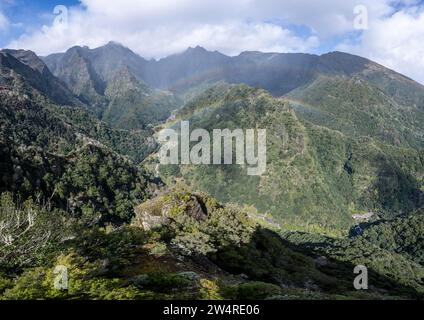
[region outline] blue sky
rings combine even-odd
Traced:
[[[160,58],[183,50],[190,46],[200,45],[210,50],[218,50],[231,56],[247,50],[255,50],[275,52],[304,52],[320,54],[330,51],[339,50],[364,56],[405,74],[424,83],[424,0],[321,0],[317,1],[303,0],[128,0],[113,1],[93,0],[44,0],[40,1],[20,0],[0,0],[0,47],[31,49],[41,55],[63,51],[74,45],[100,46],[111,40],[120,42],[146,58]],[[66,23],[58,22],[53,10],[58,4],[67,7]],[[366,11],[366,28],[358,28],[354,21],[363,23],[364,12],[357,13],[359,3]]]
[[[68,6],[77,6],[81,3],[77,0],[43,0],[39,1],[35,0],[0,0],[0,9],[3,13],[13,25],[5,32],[0,36],[0,47],[4,47],[14,39],[15,39],[26,32],[39,29],[45,24],[49,24],[53,21],[54,17],[52,14],[54,7],[59,3]]]

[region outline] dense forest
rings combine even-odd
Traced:
[[[65,52],[40,59],[31,51],[1,50],[0,56],[0,299],[296,299],[421,299],[424,294],[424,153],[423,149],[424,87],[390,70],[359,57],[338,53],[320,56],[289,55],[270,60],[267,54],[246,54],[232,58],[197,47],[162,60],[148,62],[119,44],[112,43],[97,49],[74,47]],[[180,121],[189,121],[192,129],[262,128],[267,130],[267,172],[261,176],[248,176],[244,165],[161,165],[158,159],[159,143],[156,136],[162,128],[178,128]],[[367,266],[369,275],[369,290],[356,290],[353,285],[357,265]],[[65,291],[55,286],[60,268],[66,268],[68,282]],[[274,71],[298,75],[291,81]]]

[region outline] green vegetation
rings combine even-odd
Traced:
[[[380,221],[366,228],[360,237],[375,245],[390,252],[394,252],[403,255],[407,258],[419,264],[424,265],[424,258],[423,254],[424,250],[424,243],[423,239],[424,231],[424,212],[422,210],[408,216],[400,217],[387,221]]]
[[[296,89],[288,94],[288,100],[292,102],[293,106],[302,118],[315,124],[339,131],[347,135],[357,137],[371,137],[375,140],[398,146],[409,146],[415,148],[423,148],[422,129],[422,124],[424,120],[424,114],[422,110],[404,100],[394,99],[387,93],[361,79],[361,76],[351,77],[332,77],[322,76],[317,79],[307,86]]]
[[[0,50],[0,299],[143,299],[422,299],[424,295],[424,218],[423,88],[411,80],[364,59],[340,53],[324,55],[273,55],[250,52],[232,58],[198,47],[162,60],[148,62],[120,45],[112,43],[97,49],[74,47],[64,54],[53,55],[45,59],[60,81],[35,54],[27,51]],[[262,176],[248,176],[246,166],[157,166],[155,134],[159,129],[176,125],[179,120],[189,120],[191,129],[244,129],[259,128],[267,130],[267,173]],[[366,265],[369,272],[369,291],[358,291],[353,288],[354,266]],[[67,269],[68,287],[65,291],[55,288],[59,267]],[[218,80],[252,84],[287,96],[277,98],[264,90]],[[153,170],[159,169],[160,178],[152,175]]]
[[[384,281],[386,290],[390,292],[395,288],[402,286],[413,288],[417,294],[421,295],[423,291],[423,281],[424,271],[422,261],[422,253],[423,217],[422,213],[417,213],[407,218],[400,218],[367,227],[362,234],[348,239],[334,239],[318,235],[286,232],[283,237],[292,243],[302,252],[308,252],[308,254],[322,255],[340,262],[349,263],[353,265],[364,265],[373,271],[371,283],[378,281]],[[394,237],[395,233],[403,229],[411,220],[418,224],[413,228],[417,233],[412,234],[408,232],[404,234],[399,234],[398,238]],[[391,282],[392,279],[395,283]]]
[[[109,222],[120,223],[131,220],[134,205],[144,201],[157,184],[149,173],[134,164],[131,158],[135,161],[142,161],[146,155],[156,149],[156,144],[149,137],[150,133],[139,131],[133,132],[110,129],[103,123],[95,119],[82,109],[56,106],[41,96],[30,93],[25,95],[13,90],[0,92],[0,158],[1,178],[0,191],[10,191],[23,197],[36,196],[60,209],[68,211],[73,215],[82,219],[88,224]],[[128,157],[121,156],[118,152],[128,155]]]
[[[179,119],[189,120],[192,131],[196,128],[214,129],[257,128],[267,129],[267,174],[260,177],[248,176],[244,166],[161,166],[160,171],[165,181],[172,184],[174,179],[184,179],[193,189],[207,192],[225,203],[233,203],[252,205],[260,212],[271,213],[285,228],[340,236],[346,233],[354,223],[352,215],[358,212],[371,212],[379,216],[392,216],[413,211],[423,205],[424,198],[420,189],[423,184],[423,152],[406,146],[397,146],[369,137],[365,133],[351,134],[337,131],[314,124],[299,117],[291,102],[286,99],[276,99],[264,91],[241,85],[237,86],[221,84],[207,90],[182,108],[178,115]],[[357,123],[369,129],[371,124],[364,124],[362,119],[353,119],[353,124]],[[343,117],[349,116],[349,112],[339,111]],[[365,99],[359,92],[360,99]]]
[[[19,272],[23,268],[28,267],[45,262],[45,260],[56,248],[64,237],[66,237],[67,218],[64,213],[56,209],[50,210],[45,206],[42,207],[30,198],[22,203],[15,203],[11,193],[2,193],[0,200],[0,263],[2,270],[10,272]]]
[[[105,93],[108,98],[109,103],[101,118],[112,127],[115,128],[131,130],[151,128],[159,123],[167,120],[170,116],[172,111],[179,106],[179,101],[169,92],[165,92],[151,89],[145,84],[136,79],[126,67],[116,73],[109,82]]]
[[[324,263],[305,253],[295,245],[293,240],[307,240],[301,233],[287,236],[293,243],[289,243],[277,234],[258,225],[245,214],[234,206],[224,207],[205,194],[192,194],[185,191],[168,192],[137,207],[133,225],[116,228],[83,227],[80,220],[69,220],[68,235],[61,233],[57,227],[49,226],[40,222],[33,225],[31,235],[20,239],[20,246],[24,247],[32,243],[34,236],[51,228],[56,229],[58,236],[49,240],[50,246],[39,245],[44,250],[37,252],[45,259],[32,261],[27,267],[11,269],[0,259],[0,299],[225,299],[379,299],[389,291],[392,297],[419,297],[423,292],[423,286],[417,281],[424,269],[406,259],[391,256],[398,263],[390,268],[377,269],[382,259],[391,258],[365,240],[357,241],[349,249],[339,247],[338,241],[325,237],[326,244],[310,248],[306,245],[310,253],[325,249],[328,256]],[[382,274],[372,271],[371,282],[374,287],[367,292],[354,292],[352,268],[348,263],[364,259]],[[55,269],[58,265],[67,267],[69,281],[67,290],[55,289]],[[10,207],[17,208],[8,194],[2,196],[2,217]],[[353,255],[360,253],[359,242],[362,250],[370,247],[379,254],[374,257],[363,251],[362,258]],[[41,215],[44,209],[31,205],[33,210]],[[383,276],[396,275],[390,280]],[[28,201],[22,210],[28,210]],[[400,272],[406,266],[411,269]],[[16,261],[15,266],[20,265],[20,261]],[[345,252],[341,257],[339,251]]]

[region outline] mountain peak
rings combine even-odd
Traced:
[[[108,50],[123,51],[133,53],[133,51],[127,47],[120,43],[115,41],[109,41],[108,43],[102,46],[92,50],[95,51]]]
[[[42,60],[32,51],[28,50],[24,50],[4,49],[5,50],[0,50],[0,53],[2,53],[7,55],[8,54],[12,56],[16,59],[23,63],[35,71],[42,73],[46,70],[46,66]]]
[[[0,72],[0,83],[12,88],[19,88],[27,92],[37,92],[49,98],[55,103],[67,105],[77,105],[78,101],[73,97],[71,92],[52,74],[46,65],[34,52],[26,50],[16,50],[6,49],[4,50],[0,50],[0,67],[9,71],[4,73],[4,77]],[[20,87],[20,83],[25,83],[26,88]],[[19,77],[20,81],[16,81],[17,77]],[[10,73],[11,69],[15,72]]]
[[[86,46],[83,47],[83,46],[76,45],[71,47],[65,52],[77,51],[85,49],[90,49]]]
[[[187,50],[190,51],[207,51],[207,50],[199,45],[197,45],[197,46],[193,48],[193,47],[190,46]]]
[[[104,46],[115,47],[125,47],[124,45],[119,42],[115,41],[110,41]]]
[[[198,45],[199,46],[194,47],[190,47],[186,49],[183,53],[188,54],[204,54],[211,53],[213,52],[209,51],[202,47]]]

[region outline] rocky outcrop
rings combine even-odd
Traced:
[[[150,230],[156,227],[167,224],[176,212],[181,211],[185,213],[196,220],[201,221],[207,219],[208,215],[207,210],[202,200],[197,195],[191,195],[186,199],[176,199],[175,197],[171,197],[164,195],[148,201],[135,208],[135,217],[132,224],[145,230]]]

